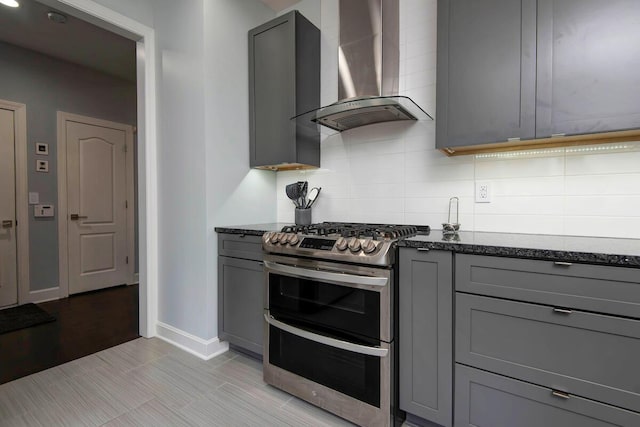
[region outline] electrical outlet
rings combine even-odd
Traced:
[[[476,182],[475,187],[475,203],[491,203],[491,186],[489,182],[483,181],[485,182]]]

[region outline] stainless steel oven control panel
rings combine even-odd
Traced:
[[[264,234],[262,239],[264,251],[270,253],[309,257],[370,265],[389,266],[393,264],[394,260],[393,250],[395,241],[391,240],[375,240],[371,238],[306,236],[294,233],[274,232],[269,232]]]

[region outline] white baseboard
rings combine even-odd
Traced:
[[[56,300],[60,298],[60,287],[51,287],[53,288],[42,289],[44,290],[29,291],[28,300],[20,303],[38,303]]]
[[[228,343],[222,342],[217,338],[209,340],[205,340],[186,332],[161,322],[157,322],[156,327],[157,334],[156,336],[173,345],[198,357],[204,360],[208,360],[225,352],[229,349]]]

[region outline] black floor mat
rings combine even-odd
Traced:
[[[49,322],[57,320],[56,318],[32,303],[8,309],[0,310],[0,334],[2,334],[13,331]]]

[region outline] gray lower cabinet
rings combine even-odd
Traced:
[[[426,420],[448,427],[452,425],[453,349],[452,343],[453,331],[452,324],[453,312],[452,253],[447,251],[420,251],[410,248],[400,248],[399,284],[399,323],[400,409]]]
[[[572,263],[461,254],[456,254],[456,290],[496,297],[617,315],[640,318],[640,269],[601,265],[572,264]]]
[[[261,247],[259,252],[249,251],[248,256],[259,259],[244,259],[218,255],[218,331],[219,338],[239,347],[259,355],[263,354],[263,318],[264,280]],[[230,236],[240,239],[237,235],[219,235],[219,253],[224,253],[223,240],[229,241]],[[255,236],[245,236],[251,238],[245,243],[250,245],[249,241],[260,238]],[[235,244],[239,244],[236,240]]]
[[[487,297],[456,293],[456,361],[482,369],[543,386],[549,387],[571,395],[576,395],[640,412],[640,371],[637,366],[640,359],[640,320]]]
[[[455,427],[462,427],[595,427],[635,427],[640,425],[640,414],[605,404],[575,396],[568,397],[551,389],[465,366],[456,363],[455,398]]]

